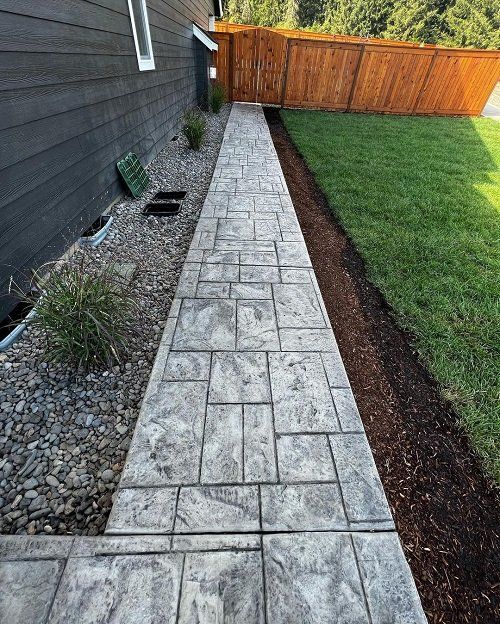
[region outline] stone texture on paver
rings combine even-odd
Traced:
[[[267,609],[268,621],[274,624],[369,624],[370,620],[366,611],[364,594],[356,563],[354,548],[350,536],[344,533],[334,534],[330,533],[310,534],[297,535],[277,535],[265,536],[263,540],[267,595]],[[398,622],[396,618],[391,617],[387,622]]]
[[[319,353],[269,353],[269,360],[270,375],[274,405],[275,427],[277,433],[330,432],[334,432],[339,430],[334,404]]]
[[[230,300],[196,299],[184,299],[180,310],[172,344],[173,350],[200,351],[225,350],[234,350],[236,339],[236,303]]]
[[[260,530],[258,492],[256,486],[244,485],[246,486],[209,486],[181,488],[179,495],[175,525],[175,532],[182,533],[238,532],[250,532]]]
[[[223,483],[242,482],[243,478],[243,414],[241,405],[209,405],[207,409],[201,470],[201,483]]]
[[[327,435],[321,434],[308,435],[301,434],[299,435],[277,435],[276,441],[277,447],[279,472],[281,481],[286,483],[293,482],[324,481],[336,481],[336,475]]]
[[[185,562],[178,622],[180,624],[208,623],[265,624],[261,552],[205,552],[203,553],[187,553]]]
[[[425,620],[411,574],[405,561],[349,383],[261,107],[235,104],[228,122],[214,175],[171,307],[105,536],[92,538],[0,537],[0,622],[147,624],[151,622],[275,624],[423,624]]]
[[[107,533],[123,533],[130,534],[167,533],[172,532],[177,498],[177,488],[134,488],[126,489],[122,488],[118,492],[107,525]]]
[[[365,434],[330,435],[330,442],[348,517],[352,522],[366,522],[372,520],[391,520],[391,514],[387,502]]]
[[[64,568],[65,560],[48,560],[26,561],[0,561],[0,622],[7,624],[37,624],[46,622],[54,596],[58,587],[59,580]]]
[[[211,355],[205,352],[179,352],[171,351],[168,356],[163,377],[164,381],[196,381],[209,380]]]
[[[262,527],[264,531],[311,531],[334,530],[347,530],[349,526],[343,508],[341,494],[337,483],[308,483],[306,484],[293,484],[261,485],[261,503]]]
[[[210,403],[264,403],[271,401],[267,363],[266,353],[254,352],[235,352],[227,353],[222,352],[213,354],[211,375],[208,398]]]
[[[142,409],[143,416],[137,425],[122,476],[121,486],[138,486],[167,485],[183,483],[197,483],[201,456],[208,382],[198,381],[184,381],[182,382],[164,382],[158,385],[157,391],[145,400]]]
[[[396,533],[383,533],[371,534],[355,533],[352,537],[357,557],[361,577],[373,624],[384,624],[389,621],[393,621],[403,624],[423,624],[427,622],[407,563],[404,556],[399,539]]]
[[[250,483],[273,482],[277,481],[277,469],[272,409],[270,405],[261,404],[257,405],[244,405],[244,434],[243,438],[244,468],[245,482]]]
[[[141,624],[145,622],[162,622],[162,624],[175,624],[181,582],[183,555],[176,553],[137,555],[73,558],[69,560],[63,575],[49,618],[50,624],[94,624],[98,622],[109,622],[115,624]]]
[[[254,351],[258,350],[269,351],[279,351],[280,347],[274,302],[263,300],[239,300],[237,306],[237,349],[241,351]]]

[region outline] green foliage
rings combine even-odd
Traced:
[[[325,15],[325,26],[327,31],[336,34],[346,34],[365,37],[379,37],[386,27],[387,21],[393,4],[392,0],[327,0]]]
[[[228,21],[255,25],[309,29],[328,33],[390,38],[461,47],[500,48],[500,0],[229,0],[226,11]]]
[[[184,121],[182,130],[188,141],[189,147],[194,150],[200,150],[206,130],[206,124],[204,114],[198,109],[193,109],[186,112],[184,116]]]
[[[210,108],[215,114],[219,113],[223,105],[226,101],[226,94],[224,86],[216,82],[211,88],[210,93]]]
[[[453,402],[464,426],[500,483],[500,419],[498,399],[500,395],[500,281],[500,125],[494,120],[324,113],[308,111],[282,111],[285,125],[328,199],[330,205],[363,256],[370,279],[380,288],[402,327],[410,331],[421,357],[439,384],[445,397]]]
[[[413,41],[427,43],[436,43],[440,38],[440,34],[443,27],[442,22],[443,22],[439,7],[428,0],[414,0],[411,3],[406,0],[397,0],[389,17],[386,30],[383,34],[383,38],[407,41]]]
[[[288,28],[293,29],[297,29],[299,26],[299,0],[287,0],[285,9],[284,18],[284,25]]]
[[[135,304],[124,288],[123,284],[111,265],[97,272],[93,268],[92,263],[84,258],[78,264],[66,263],[59,267],[54,268],[47,279],[43,281],[35,274],[35,280],[42,295],[36,303],[36,314],[29,323],[41,330],[46,340],[46,356],[48,360],[67,364],[76,368],[86,370],[96,367],[109,367],[120,362],[127,350],[127,345],[132,333],[131,326]]]
[[[445,45],[460,47],[500,48],[500,0],[458,0],[447,9],[443,16],[445,33],[441,42]]]

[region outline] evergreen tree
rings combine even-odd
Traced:
[[[284,21],[285,4],[285,0],[263,0],[257,2],[254,8],[254,17],[256,25],[272,27],[276,26]]]
[[[379,37],[386,28],[388,19],[393,5],[393,0],[327,0],[325,12],[325,21],[324,26],[326,31],[335,34],[345,34],[366,37]]]
[[[286,5],[284,17],[284,24],[287,28],[292,29],[297,29],[299,26],[299,0],[287,0]]]
[[[408,41],[415,41],[423,43],[437,43],[441,35],[442,23],[442,18],[439,6],[432,0],[397,0],[388,20],[387,28],[383,34],[384,38]]]
[[[449,46],[487,48],[500,48],[500,0],[458,0],[444,12],[444,33],[441,43]]]

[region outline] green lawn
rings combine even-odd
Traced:
[[[500,123],[489,119],[429,118],[295,111],[281,111],[284,123],[326,195],[334,212],[351,236],[365,260],[370,279],[379,287],[396,312],[401,325],[416,335],[416,345],[423,359],[441,386],[443,394],[453,402],[477,449],[484,458],[492,475],[500,481],[500,145]]]

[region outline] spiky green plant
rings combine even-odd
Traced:
[[[210,106],[213,113],[218,114],[220,111],[226,100],[226,94],[224,86],[218,83],[212,86],[210,94]]]
[[[188,141],[189,147],[194,150],[199,150],[202,144],[206,129],[205,117],[201,111],[196,109],[193,109],[186,112],[184,116],[184,122],[182,130]]]
[[[40,329],[46,341],[46,358],[51,361],[63,363],[85,370],[93,368],[108,367],[121,363],[132,333],[132,322],[135,303],[111,264],[95,272],[86,257],[76,263],[68,262],[54,268],[46,279],[42,280],[39,274],[35,274],[34,279],[42,293],[36,304],[36,313],[29,323]]]

